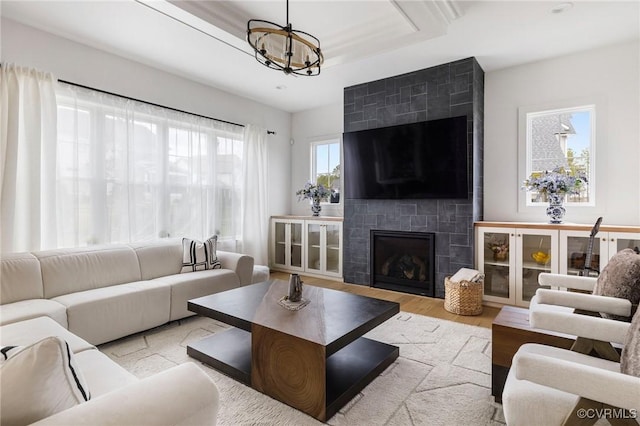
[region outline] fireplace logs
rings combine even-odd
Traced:
[[[382,266],[381,271],[382,275],[399,278],[403,278],[422,281],[426,281],[426,264],[417,255],[411,255],[405,254],[403,255],[394,255],[387,259]]]

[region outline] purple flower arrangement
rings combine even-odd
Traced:
[[[296,194],[298,197],[298,201],[305,199],[310,199],[316,201],[327,199],[331,194],[331,190],[330,190],[321,184],[316,185],[309,181],[305,184],[304,188],[297,191]]]
[[[587,177],[580,173],[575,175],[569,174],[562,166],[549,171],[532,173],[530,177],[523,182],[522,189],[530,191],[536,191],[541,194],[547,195],[552,194],[557,194],[561,195],[568,194],[579,194],[582,187],[587,181]]]

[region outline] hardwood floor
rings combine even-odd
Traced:
[[[404,311],[466,324],[491,328],[492,322],[499,312],[500,308],[489,307],[485,306],[481,315],[475,316],[467,316],[457,315],[449,312],[444,309],[444,299],[438,299],[398,292],[374,288],[368,286],[353,284],[348,284],[336,281],[302,275],[303,282],[307,284],[322,287],[344,291],[352,293],[396,302],[400,303],[400,310]],[[271,271],[271,278],[280,279],[288,281],[289,277],[289,273],[275,271]]]

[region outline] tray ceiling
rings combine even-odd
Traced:
[[[287,76],[258,64],[245,40],[246,21],[252,18],[268,20],[284,25],[286,20],[285,0],[221,1],[109,0],[105,1],[28,1],[2,0],[0,10],[2,17],[208,85],[284,110],[294,112],[342,101],[343,88],[474,56],[486,72],[640,38],[640,1],[608,1],[574,0],[573,7],[561,13],[553,13],[552,8],[559,2],[515,0],[511,1],[359,0],[324,1],[290,0],[290,21],[296,29],[308,32],[319,38],[326,60],[320,76],[310,78]]]

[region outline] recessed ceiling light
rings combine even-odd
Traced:
[[[570,9],[573,7],[573,3],[569,2],[564,2],[558,4],[551,8],[551,12],[555,14],[558,14]]]
[[[275,87],[277,88],[276,89],[280,90],[284,90],[288,87],[284,85],[279,85]]]

